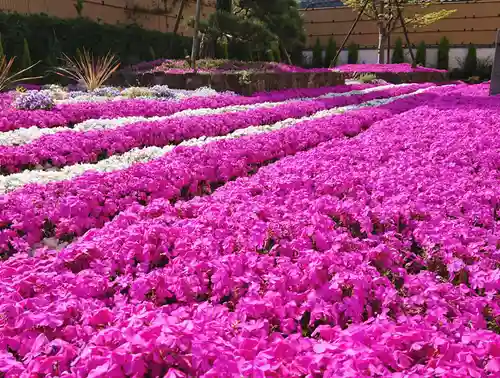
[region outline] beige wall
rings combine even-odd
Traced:
[[[496,28],[500,28],[500,0],[479,0],[471,2],[457,2],[431,6],[428,10],[445,9],[454,9],[458,10],[453,15],[428,27],[414,30],[410,28],[410,40],[415,44],[424,41],[429,45],[436,44],[442,36],[446,36],[452,44],[467,44],[471,43],[479,45],[494,44]],[[350,28],[356,16],[352,10],[346,7],[326,8],[303,11],[307,35],[307,46],[311,47],[318,37],[322,45],[326,45],[331,36],[340,44]],[[358,44],[362,47],[373,48],[377,42],[377,31],[373,22],[366,20],[362,20],[358,24],[350,40]],[[393,33],[392,42],[399,36],[403,37],[402,32]]]
[[[135,22],[145,28],[163,31],[172,31],[176,20],[180,0],[84,0],[83,16],[110,24]],[[16,11],[22,13],[44,13],[63,18],[73,18],[78,16],[74,6],[76,0],[0,0],[0,11]],[[195,0],[189,0],[183,11],[183,19],[180,24],[179,33],[183,35],[191,35],[191,29],[184,24],[195,14]],[[215,10],[215,0],[203,0],[202,17],[204,18]]]

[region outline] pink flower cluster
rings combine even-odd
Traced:
[[[158,121],[137,122],[115,129],[83,132],[62,132],[46,136],[26,145],[18,146],[0,146],[0,172],[4,174],[18,172],[24,169],[38,165],[48,165],[58,167],[79,163],[95,162],[113,155],[125,152],[137,147],[154,146],[164,146],[168,144],[177,144],[187,139],[208,136],[225,135],[235,130],[251,126],[271,124],[290,118],[298,118],[307,116],[319,111],[337,107],[357,104],[375,99],[391,97],[398,95],[412,92],[419,88],[426,87],[421,85],[412,85],[386,90],[377,91],[362,95],[322,98],[315,100],[300,100],[292,101],[270,108],[250,109],[246,111],[230,112],[218,115],[196,116],[188,116]]]
[[[446,70],[442,70],[438,69],[419,66],[414,68],[411,64],[405,63],[399,64],[348,64],[339,66],[334,69],[341,72],[352,73],[380,73],[384,72],[393,73],[400,73],[423,72],[447,72]]]
[[[43,249],[34,259],[20,253],[0,265],[0,370],[7,378],[37,376],[86,377],[354,377],[432,378],[493,377],[500,376],[500,190],[498,173],[500,166],[499,110],[497,98],[488,98],[486,86],[459,86],[440,88],[386,106],[308,122],[267,135],[210,144],[205,149],[181,148],[156,165],[156,191],[147,206],[133,205],[99,230],[93,230],[59,253]],[[166,181],[174,179],[193,194],[214,182],[244,176],[205,196],[170,204]],[[85,195],[97,205],[108,202],[100,193],[104,186],[89,186]],[[121,193],[145,193],[138,186],[125,188],[128,183],[123,175]],[[160,171],[169,161],[175,172]],[[151,164],[139,167],[144,174]]]
[[[258,96],[246,97],[220,94],[216,96],[202,97],[192,97],[181,101],[169,100],[124,100],[101,102],[85,102],[73,104],[60,104],[49,110],[39,110],[27,111],[14,109],[9,106],[7,101],[0,100],[0,132],[33,126],[42,127],[69,126],[86,120],[99,118],[110,119],[121,117],[140,116],[150,117],[155,116],[165,116],[183,110],[205,108],[215,108],[236,105],[247,105],[269,101],[281,101],[294,98],[319,96],[326,93],[335,92],[340,93],[360,89],[350,86],[341,86],[337,87],[312,88],[287,90],[283,93],[279,92],[264,93]]]

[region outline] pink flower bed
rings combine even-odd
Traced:
[[[379,73],[383,72],[396,73],[425,72],[448,72],[445,70],[443,70],[432,68],[418,66],[414,68],[410,64],[406,63],[400,64],[348,64],[339,66],[334,69],[341,72],[352,73]]]
[[[24,217],[7,219],[18,233],[33,233],[35,212],[63,211],[62,227],[84,226],[87,218],[102,217],[92,230],[61,251],[39,250],[33,259],[20,252],[0,265],[0,370],[7,378],[41,376],[82,377],[207,377],[360,377],[427,378],[496,377],[500,375],[500,176],[500,108],[496,97],[487,97],[487,86],[444,86],[383,106],[305,122],[276,132],[209,144],[202,148],[180,148],[161,160],[111,175],[91,174],[71,182],[44,187],[31,186],[0,201]],[[59,204],[56,196],[67,196]]]
[[[46,136],[32,143],[21,146],[0,146],[0,173],[6,174],[18,172],[31,166],[48,164],[55,167],[61,167],[72,164],[92,162],[139,147],[152,146],[164,146],[168,144],[177,144],[186,139],[208,136],[224,135],[235,130],[255,125],[261,125],[270,124],[290,118],[298,118],[310,115],[319,111],[337,107],[356,104],[379,98],[385,98],[414,91],[425,86],[419,85],[410,85],[361,95],[343,96],[313,100],[300,100],[292,101],[270,108],[251,109],[244,111],[223,113],[219,115],[199,116],[189,116],[159,121],[138,122],[115,129],[101,131],[79,132],[68,131]]]
[[[205,149],[180,147],[164,157],[145,164],[137,164],[128,169],[109,173],[90,172],[74,180],[58,182],[42,186],[30,185],[2,197],[3,208],[0,217],[0,225],[4,225],[0,231],[0,254],[8,255],[27,250],[45,237],[56,237],[61,240],[70,240],[91,228],[100,227],[118,213],[134,203],[147,203],[155,198],[183,199],[208,191],[232,178],[244,175],[255,167],[277,158],[311,147],[337,136],[341,132],[355,135],[364,127],[394,112],[400,112],[414,105],[416,100],[407,100],[407,102],[386,105],[376,109],[365,110],[326,118],[321,121],[305,121],[291,128],[249,138],[242,138],[212,143]],[[386,96],[404,94],[429,85],[415,85],[396,88],[387,91]],[[385,96],[381,93],[371,93],[355,97],[352,104]],[[340,100],[339,105],[345,105],[346,101]],[[216,124],[209,127],[222,127]],[[325,108],[319,106],[318,111]]]

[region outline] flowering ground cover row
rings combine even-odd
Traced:
[[[33,373],[78,377],[132,376],[277,377],[495,377],[500,371],[500,335],[498,287],[498,247],[487,247],[488,238],[477,240],[478,230],[499,241],[499,230],[491,222],[498,193],[492,185],[499,163],[498,113],[494,99],[485,98],[485,86],[471,89],[460,86],[457,91],[440,89],[441,96],[422,95],[426,100],[402,114],[384,117],[354,139],[339,138],[261,169],[254,175],[225,185],[209,196],[171,205],[162,198],[145,207],[135,205],[101,229],[92,231],[60,253],[43,252],[35,260],[19,254],[0,266],[3,321],[0,331],[4,341],[0,369],[9,374]],[[456,221],[460,229],[422,228],[426,224],[434,225],[444,220]],[[484,225],[470,223],[477,208],[483,214]],[[426,237],[440,241],[441,246],[421,244]],[[447,249],[451,262],[435,261]],[[461,263],[468,275],[453,270]],[[368,217],[373,224],[360,221]]]
[[[289,118],[300,118],[326,109],[358,103],[380,98],[390,97],[411,92],[428,84],[415,84],[404,86],[391,86],[387,89],[354,96],[340,96],[329,98],[320,98],[316,100],[298,100],[285,103],[276,107],[251,109],[241,112],[234,112],[203,116],[191,117],[187,116],[157,121],[138,122],[114,129],[91,131],[85,133],[68,131],[44,136],[31,143],[20,146],[0,146],[0,172],[4,174],[12,173],[31,168],[38,165],[60,167],[77,163],[95,162],[107,157],[128,151],[133,148],[149,146],[163,146],[169,144],[177,144],[186,139],[204,136],[223,135],[238,129],[254,125],[260,125],[274,123]]]
[[[67,166],[61,169],[35,170],[25,170],[19,173],[4,176],[0,176],[0,194],[8,193],[29,184],[45,184],[58,181],[69,180],[82,175],[88,171],[109,172],[127,168],[138,163],[151,161],[172,151],[177,145],[167,145],[163,147],[153,147],[134,148],[123,154],[111,156],[94,164],[78,164]],[[431,87],[425,87],[413,92],[382,99],[371,100],[357,104],[323,110],[301,118],[288,118],[273,124],[252,126],[236,130],[228,134],[209,137],[205,136],[183,140],[178,146],[201,146],[218,140],[239,138],[245,136],[266,133],[289,127],[304,121],[321,118],[366,107],[380,106],[408,96],[413,96]],[[381,87],[367,89],[366,91],[377,90]],[[110,125],[106,124],[106,129]],[[193,110],[188,112],[197,112]]]
[[[342,135],[355,135],[375,121],[419,105],[423,101],[432,100],[437,94],[422,94],[413,99],[403,100],[371,110],[351,112],[340,115],[299,123],[293,127],[265,134],[231,140],[224,140],[208,144],[204,149],[180,147],[164,157],[145,164],[138,164],[124,170],[103,174],[90,172],[73,180],[53,183],[43,186],[29,185],[0,198],[2,202],[0,244],[1,251],[6,255],[28,250],[43,239],[55,237],[62,241],[68,241],[94,227],[100,227],[107,221],[133,203],[146,203],[155,198],[167,198],[173,200],[208,192],[229,180],[247,174],[262,164],[315,146],[320,143]],[[436,93],[443,93],[452,89],[439,88]]]
[[[376,73],[383,72],[398,73],[421,72],[447,72],[446,70],[442,70],[433,68],[419,66],[417,67],[412,67],[412,65],[408,63],[402,63],[400,64],[349,64],[338,66],[334,70],[342,72],[355,73]]]
[[[305,97],[316,97],[322,94],[333,92],[347,92],[354,89],[359,89],[364,86],[340,86],[334,87],[287,90],[282,93],[272,93],[259,96],[247,97],[231,95],[221,95],[205,97],[191,97],[181,101],[165,100],[127,100],[100,102],[83,102],[58,105],[51,110],[16,110],[9,108],[3,109],[0,113],[0,131],[5,131],[34,126],[41,127],[70,126],[88,119],[103,118],[112,118],[131,116],[162,116],[169,115],[182,110],[202,108],[214,108],[233,105],[242,105],[270,101],[282,101],[287,99]]]

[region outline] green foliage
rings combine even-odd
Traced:
[[[325,57],[323,67],[328,68],[332,62],[335,56],[337,48],[336,43],[334,39],[330,37],[328,43],[325,53]],[[335,61],[332,66],[335,66],[337,62]]]
[[[273,50],[270,47],[266,52],[267,61],[272,62],[276,61],[275,60],[275,58]]]
[[[312,50],[312,66],[316,68],[319,68],[323,66],[323,60],[322,55],[323,49],[320,43],[319,38],[317,38]]]
[[[156,54],[154,48],[151,46],[149,46],[150,54],[152,60],[156,60]]]
[[[222,38],[227,38],[229,47],[229,57],[235,59],[257,58],[266,56],[269,49],[276,51],[273,47],[279,41],[291,56],[296,56],[300,55],[304,45],[305,39],[302,20],[296,0],[240,0],[232,3],[231,12],[227,11],[228,8],[223,0],[218,0],[217,10],[200,23],[200,30],[209,40],[217,42]]]
[[[84,0],[76,0],[74,5],[75,9],[76,10],[79,17],[82,17],[83,8],[84,4]]]
[[[403,43],[401,38],[397,38],[393,52],[392,58],[391,62],[396,64],[403,63],[404,63],[404,54]]]
[[[217,0],[216,3],[216,9],[220,11],[231,12],[232,8],[232,0]]]
[[[4,51],[2,37],[0,33],[0,57],[3,57],[5,55]]]
[[[355,44],[356,43],[351,43],[348,47],[348,64],[355,64],[358,62],[359,52],[359,45]]]
[[[281,54],[280,50],[279,45],[278,43],[274,43],[272,47],[273,54],[275,59],[277,62],[281,62],[282,61]]]
[[[371,83],[377,79],[377,76],[374,74],[355,74],[353,77],[353,79],[362,83]]]
[[[32,61],[29,46],[28,42],[26,38],[24,38],[23,43],[23,49],[22,60],[21,65],[23,69],[27,69],[32,66]]]
[[[124,65],[132,64],[151,59],[150,45],[159,57],[180,58],[185,56],[184,49],[189,50],[190,39],[168,33],[146,30],[134,25],[117,25],[99,24],[83,17],[74,19],[61,19],[41,14],[23,15],[15,13],[6,13],[0,12],[0,32],[3,38],[6,55],[22,57],[24,47],[23,42],[25,38],[29,42],[31,61],[43,61],[32,70],[37,75],[41,75],[58,63],[57,59],[64,53],[70,56],[74,55],[78,47],[91,49],[98,56],[102,56],[111,50]]]
[[[417,46],[416,55],[416,59],[415,57],[416,62],[418,65],[425,66],[426,62],[426,45],[424,41],[421,41],[419,45]]]
[[[477,54],[476,47],[472,45],[469,45],[468,51],[463,65],[463,69],[465,77],[468,78],[473,76],[476,74],[478,62],[477,59]]]
[[[449,53],[450,47],[449,40],[444,36],[443,36],[440,41],[438,47],[438,59],[437,68],[440,69],[448,70],[449,66]]]

